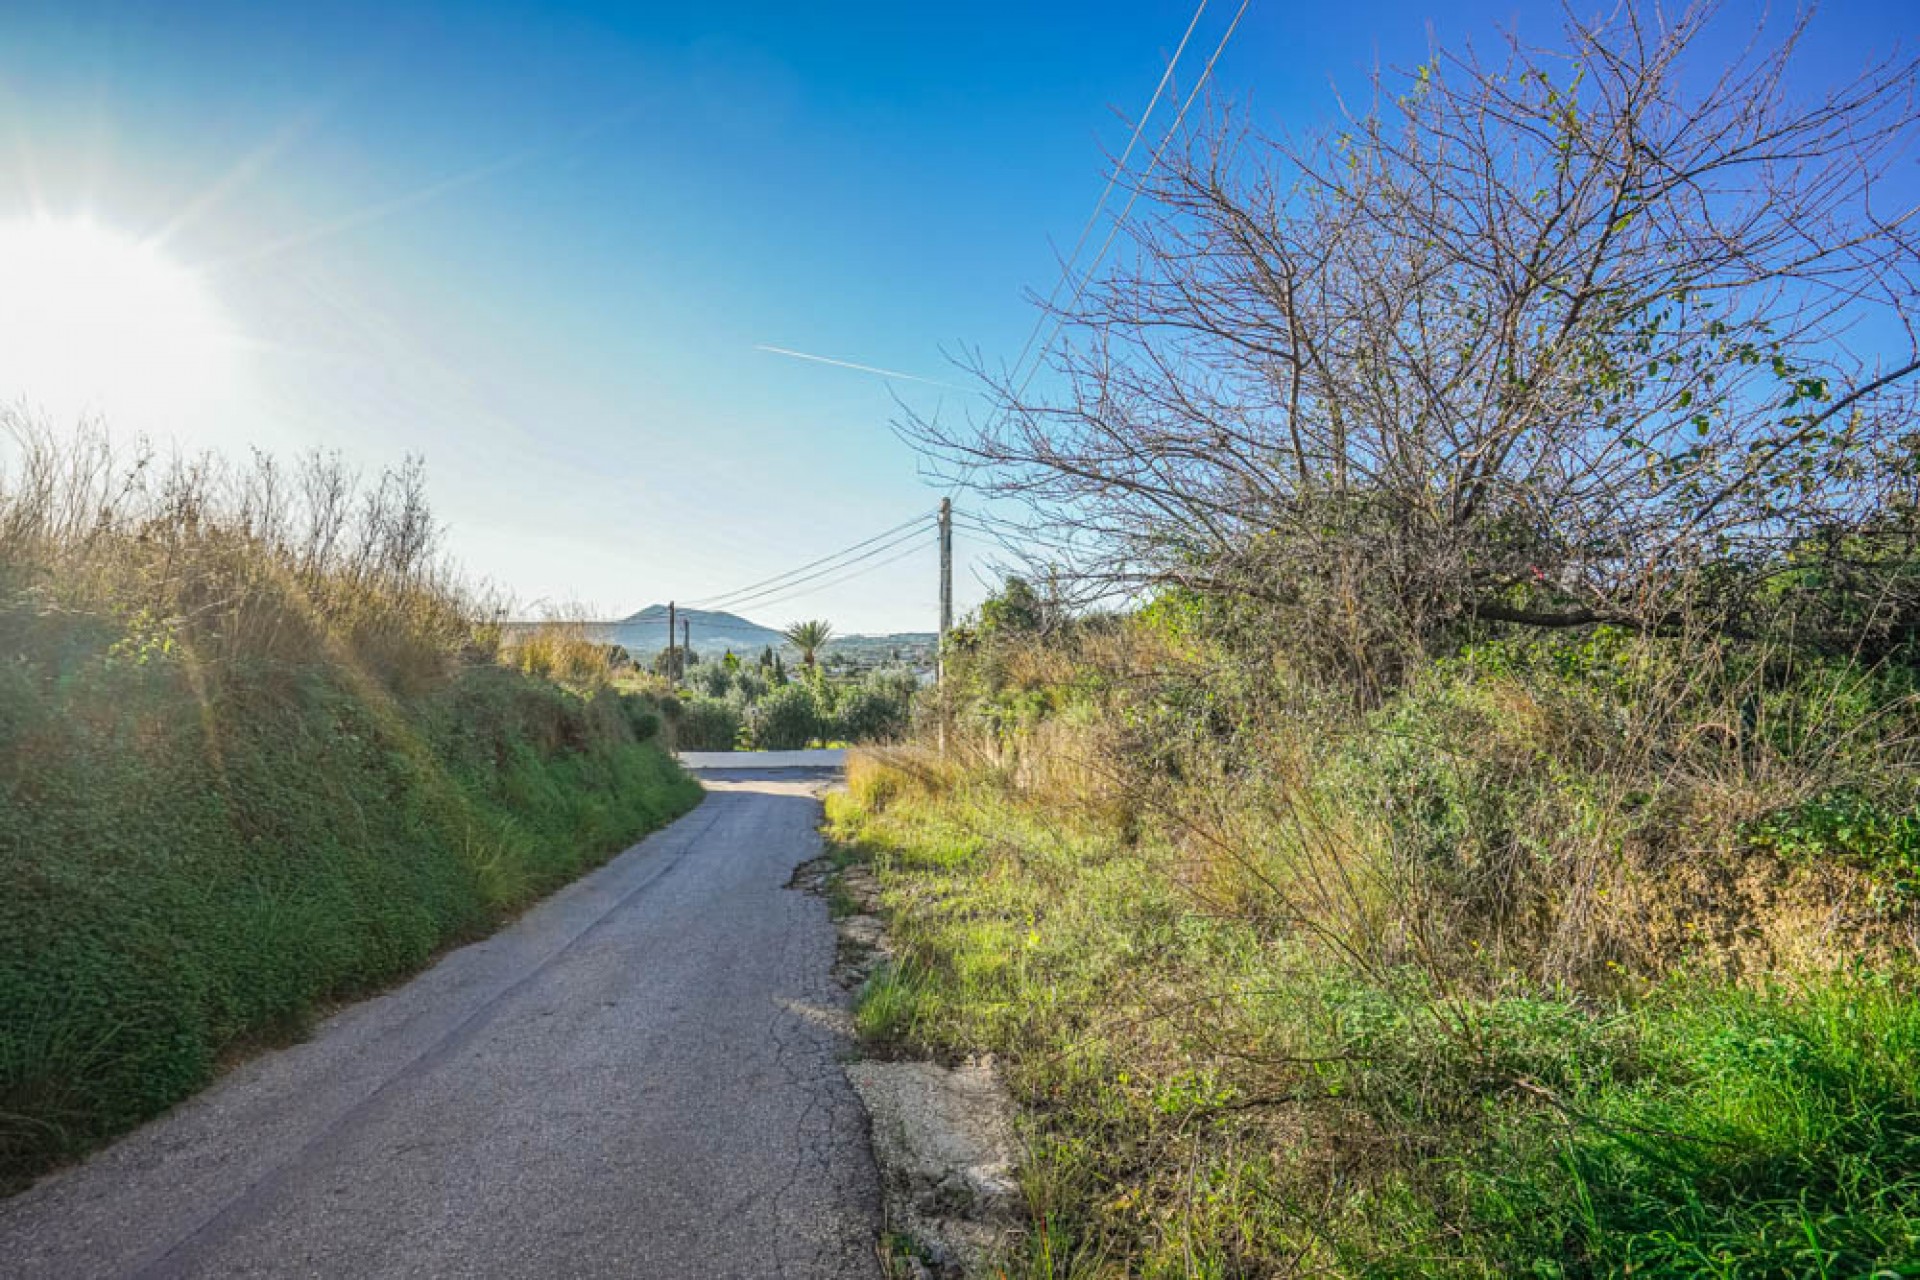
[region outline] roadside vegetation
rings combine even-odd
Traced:
[[[609,685],[604,664],[567,664],[564,644],[520,669],[498,661],[494,608],[469,592],[443,563],[417,465],[363,483],[336,458],[316,453],[288,467],[260,457],[249,466],[116,453],[97,433],[59,439],[10,417],[0,487],[0,1186],[4,1190],[181,1100],[250,1048],[299,1037],[328,1008],[411,974],[447,946],[483,935],[513,913],[697,802],[700,791],[660,747],[660,707]]]
[[[857,673],[836,673],[826,664],[806,661],[790,674],[781,656],[768,651],[751,665],[729,652],[716,661],[698,656],[684,666],[683,688],[676,694],[662,679],[624,670],[614,676],[620,685],[654,698],[667,718],[669,735],[677,750],[798,750],[815,745],[892,741],[905,734],[919,677],[906,666],[884,666]]]
[[[1054,389],[1033,400],[1011,379],[990,418],[912,427],[992,495],[1031,505],[1044,575],[1012,579],[949,644],[945,697],[920,701],[915,743],[857,755],[828,813],[842,855],[872,863],[895,954],[862,988],[856,1019],[876,1051],[955,1059],[990,1052],[1024,1110],[1026,1223],[1004,1269],[1025,1276],[1884,1276],[1920,1274],[1920,460],[1907,339],[1916,250],[1872,201],[1875,176],[1914,151],[1913,64],[1888,63],[1802,108],[1782,88],[1795,39],[1759,38],[1730,69],[1724,14],[1695,8],[1652,30],[1628,6],[1549,51],[1515,46],[1495,65],[1441,56],[1322,141],[1268,143],[1217,117],[1186,136],[1150,182],[1132,259],[1066,314]]]
[[[1030,1233],[1013,1275],[1273,1275],[1895,1274],[1920,1253],[1920,999],[1916,999],[1915,676],[1839,659],[1784,672],[1694,671],[1686,644],[1605,631],[1583,641],[1494,639],[1469,644],[1380,706],[1358,713],[1226,674],[1246,670],[1199,613],[1160,607],[1135,616],[977,641],[964,661],[948,758],[925,748],[859,756],[831,810],[837,836],[877,870],[898,956],[861,992],[859,1027],[885,1051],[997,1055],[1028,1113]]]
[[[678,645],[660,650],[643,664],[623,647],[595,639],[596,623],[560,617],[535,625],[517,625],[504,645],[504,661],[526,672],[572,684],[606,684],[657,709],[665,724],[664,740],[671,749],[686,751],[778,750],[897,741],[907,734],[920,676],[895,653],[866,663],[837,662],[821,653],[833,632],[823,619],[794,624],[784,633],[800,659],[795,669],[789,669],[785,652],[770,646],[746,658],[727,650],[716,656]]]

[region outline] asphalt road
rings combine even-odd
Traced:
[[[839,1066],[849,1044],[843,995],[829,976],[835,936],[822,900],[784,887],[796,866],[819,853],[812,776],[712,771],[703,805],[485,941],[459,950],[406,986],[338,1013],[307,1042],[253,1059],[174,1112],[0,1206],[0,1274],[8,1277],[217,1276],[877,1277],[878,1187],[863,1113]]]

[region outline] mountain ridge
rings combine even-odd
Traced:
[[[681,608],[676,610],[675,623],[686,622],[692,648],[699,653],[729,651],[745,656],[771,646],[777,650],[794,650],[779,629],[760,624],[732,612]],[[609,642],[620,644],[634,654],[657,652],[667,646],[668,606],[654,603],[606,625]],[[882,643],[902,646],[929,645],[935,640],[935,632],[902,632],[836,634],[825,647],[829,653],[838,646]]]
[[[675,609],[675,625],[685,622],[693,651],[707,657],[730,651],[744,658],[755,656],[768,647],[793,655],[796,651],[779,630],[730,612],[684,608]],[[668,605],[652,604],[616,620],[581,623],[588,635],[597,642],[619,645],[640,659],[648,657],[667,647]],[[823,650],[885,655],[896,649],[915,659],[924,658],[937,640],[936,632],[898,631],[894,632],[834,634]],[[528,630],[542,625],[536,620],[517,620],[505,624],[510,631]]]

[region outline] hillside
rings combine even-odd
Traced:
[[[729,650],[744,657],[757,654],[767,647],[793,652],[778,628],[766,626],[732,613],[694,609],[678,609],[675,619],[687,622],[692,648],[703,656],[716,656]],[[844,654],[859,665],[873,665],[891,658],[896,650],[906,661],[929,661],[937,636],[932,631],[891,633],[884,635],[837,635],[825,646],[827,655]],[[668,606],[655,604],[604,626],[605,642],[618,644],[637,656],[654,654],[667,645]]]
[[[758,624],[732,613],[694,609],[677,610],[676,619],[686,624],[693,649],[702,654],[717,654],[729,650],[742,655],[756,654],[768,646],[780,648],[786,644],[779,630]],[[608,639],[636,655],[652,654],[667,646],[668,606],[656,603],[608,625]]]

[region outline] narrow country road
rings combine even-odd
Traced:
[[[10,1277],[230,1276],[877,1277],[878,1187],[862,1111],[839,1066],[849,1044],[843,994],[829,976],[836,941],[823,901],[785,887],[795,867],[818,853],[816,774],[709,772],[709,796],[695,811],[561,892],[494,937],[452,953],[412,983],[335,1015],[308,1042],[249,1061],[203,1094],[88,1161],[0,1204],[0,1274]]]

